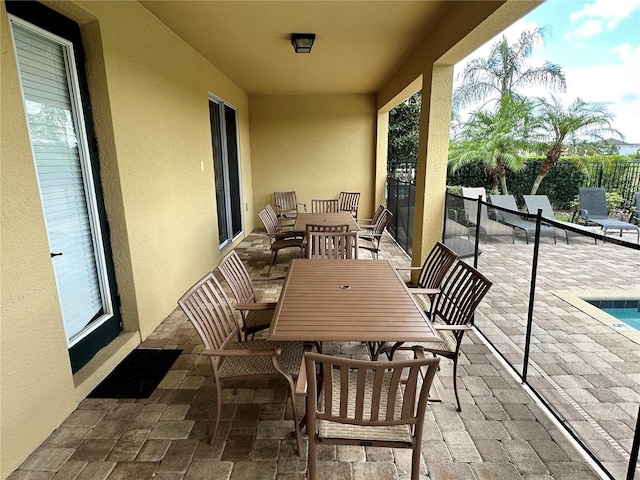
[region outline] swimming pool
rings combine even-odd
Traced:
[[[640,300],[586,300],[586,301],[608,314],[613,316],[619,320],[640,331]]]

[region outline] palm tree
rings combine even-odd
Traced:
[[[607,152],[606,147],[608,138],[616,138],[623,139],[623,135],[612,127],[613,116],[604,105],[595,103],[585,103],[582,99],[578,98],[566,108],[556,97],[552,96],[550,100],[540,98],[539,113],[536,118],[537,127],[536,132],[538,138],[537,147],[538,151],[545,153],[546,157],[539,170],[531,191],[532,196],[536,193],[542,181],[558,161],[563,153],[569,149],[575,149],[579,146],[580,151],[585,154],[604,158]]]
[[[528,136],[532,107],[529,101],[515,100],[508,97],[501,102],[501,108],[495,112],[479,110],[471,113],[468,121],[461,124],[458,137],[450,143],[449,156],[449,162],[453,171],[469,163],[481,160],[484,164],[485,170],[492,180],[492,190],[497,190],[498,181],[503,194],[508,194],[506,175],[506,170],[517,171],[524,167],[524,161],[520,153],[525,147],[524,141]]]
[[[535,45],[544,39],[545,29],[538,28],[522,32],[518,41],[510,46],[505,35],[492,46],[488,58],[475,58],[467,64],[460,76],[461,82],[460,86],[456,88],[453,97],[454,110],[459,110],[487,99],[500,102],[507,97],[519,98],[518,90],[537,85],[545,86],[554,89],[558,88],[562,90],[566,89],[566,79],[559,65],[548,62],[539,67],[527,67],[526,62],[530,56]]]
[[[526,150],[526,142],[530,128],[532,103],[518,90],[535,85],[564,89],[567,83],[560,66],[546,61],[541,67],[527,67],[526,63],[535,45],[544,38],[545,29],[536,29],[522,32],[518,41],[510,46],[505,35],[492,46],[488,57],[471,60],[460,75],[462,81],[453,94],[453,112],[459,112],[470,105],[489,99],[480,110],[471,113],[468,121],[453,126],[453,130],[461,141],[452,146],[449,158],[454,171],[462,164],[481,158],[488,173],[500,181],[502,193],[507,194],[506,169],[517,171],[523,167],[523,160],[519,152]],[[493,108],[494,113],[482,109]]]

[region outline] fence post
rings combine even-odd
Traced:
[[[482,199],[482,195],[479,195],[477,201],[476,227],[475,237],[474,254],[474,268],[478,269],[478,259],[480,230],[481,214],[481,210],[483,207]]]
[[[542,220],[542,209],[538,209],[536,219],[536,226],[532,264],[532,268],[527,322],[527,328],[525,340],[525,346],[523,363],[522,378],[523,383],[526,383],[528,368],[533,318],[537,272],[540,238],[540,231]]]
[[[639,406],[633,442],[631,450],[629,463],[627,473],[626,480],[633,480],[635,476],[635,472],[640,446],[640,408]]]

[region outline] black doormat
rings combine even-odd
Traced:
[[[148,398],[159,384],[182,351],[178,350],[135,349],[87,396],[91,398]]]

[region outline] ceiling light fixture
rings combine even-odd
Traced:
[[[291,43],[296,53],[310,53],[315,39],[316,35],[312,33],[291,33]]]

